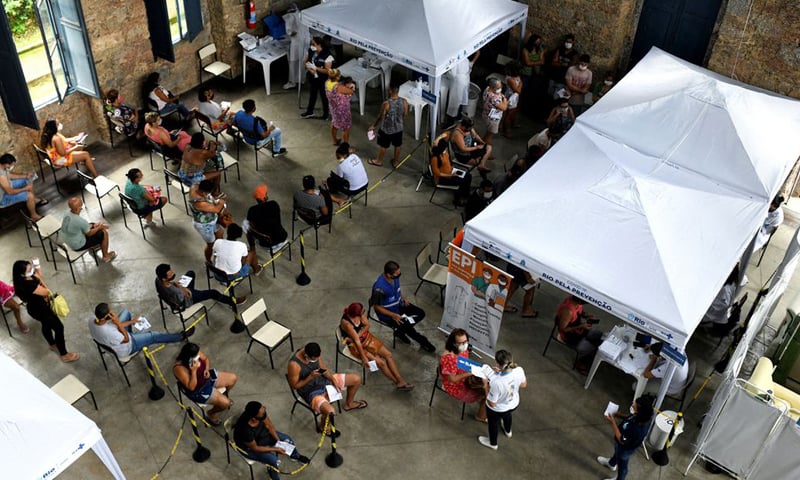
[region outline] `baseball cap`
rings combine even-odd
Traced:
[[[255,199],[258,200],[264,200],[267,198],[268,188],[265,184],[260,184],[262,185],[257,186],[253,194]]]

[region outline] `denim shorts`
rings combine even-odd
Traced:
[[[24,191],[17,193],[13,194],[9,194],[5,193],[0,200],[0,206],[3,207],[18,203],[27,201],[29,191]],[[22,188],[28,184],[28,180],[24,179],[9,179],[12,187],[16,189],[17,188]]]
[[[196,172],[192,175],[188,175],[182,170],[184,169],[179,169],[178,174],[181,180],[185,185],[190,186],[201,182],[205,178],[203,170]]]
[[[203,223],[193,222],[193,226],[207,244],[211,244],[216,240],[215,233],[218,230],[222,228],[222,227],[218,225],[216,221],[207,223]]]

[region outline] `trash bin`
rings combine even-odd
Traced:
[[[660,450],[664,448],[670,432],[677,416],[677,412],[666,410],[657,415],[656,420],[647,440],[655,450]],[[680,422],[676,429],[673,441],[683,432],[684,423],[684,418],[681,418]]]
[[[478,101],[481,95],[480,87],[474,83],[470,83],[468,94],[467,114],[470,118],[474,118],[476,114],[477,110]]]

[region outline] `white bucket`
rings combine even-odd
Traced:
[[[666,410],[668,411],[663,411],[657,415],[655,423],[648,437],[648,441],[655,450],[659,450],[663,449],[665,445],[674,423],[677,416],[677,412]],[[683,431],[685,421],[682,417],[679,424],[676,428],[673,438],[673,443]]]

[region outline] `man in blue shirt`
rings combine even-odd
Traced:
[[[278,157],[286,154],[287,149],[281,147],[281,130],[271,122],[267,126],[263,120],[254,116],[256,109],[255,100],[248,99],[243,102],[243,110],[238,111],[234,117],[233,124],[240,129],[244,140],[246,143],[260,147],[272,141],[272,157]]]
[[[606,417],[611,424],[614,432],[615,441],[614,448],[614,454],[611,458],[598,456],[597,461],[611,470],[617,472],[617,475],[606,480],[625,480],[628,472],[628,463],[630,458],[642,444],[647,434],[654,411],[653,406],[653,397],[649,395],[643,395],[634,401],[631,414],[627,415],[617,413]],[[626,418],[618,427],[614,418],[615,416]]]

